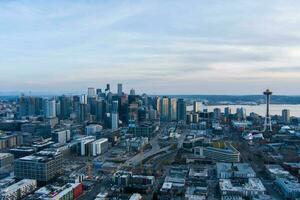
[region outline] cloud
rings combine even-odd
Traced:
[[[299,83],[298,79],[300,43],[300,16],[299,12],[300,4],[295,1],[279,1],[275,0],[259,1],[200,1],[196,0],[184,1],[161,1],[157,0],[149,1],[140,0],[134,1],[34,1],[0,1],[0,90],[36,89],[55,90],[60,89],[66,91],[70,88],[78,88],[83,89],[88,85],[100,85],[110,82],[114,83],[121,82],[127,83],[129,88],[138,86],[140,91],[153,92],[153,85],[163,92],[182,93],[182,92],[205,93],[212,91],[218,93],[227,93],[224,88],[228,87],[228,92],[256,92],[258,88],[240,87],[245,84],[263,88],[270,85],[272,79],[276,78],[272,86],[275,90],[281,87],[280,82],[293,85]],[[288,87],[291,94],[295,90]]]

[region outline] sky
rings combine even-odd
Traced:
[[[122,83],[126,93],[133,87],[137,93],[160,94],[259,94],[268,87],[276,94],[293,95],[300,95],[300,2],[296,0],[191,0],[104,0],[74,1],[54,0],[48,1],[40,0],[0,0],[0,92],[16,91],[21,92],[69,92],[86,91],[87,87],[104,88],[106,83],[110,83],[112,89],[116,90],[118,82]]]

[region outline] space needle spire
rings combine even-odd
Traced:
[[[264,132],[272,132],[271,116],[270,115],[269,108],[270,104],[270,100],[272,93],[268,88],[267,90],[262,93],[266,96],[266,113],[264,125]]]

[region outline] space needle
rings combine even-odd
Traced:
[[[264,125],[264,132],[272,132],[272,129],[271,118],[269,110],[270,102],[271,97],[272,93],[268,88],[267,90],[262,93],[266,96],[266,113]]]

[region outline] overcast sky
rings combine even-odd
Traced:
[[[241,0],[150,0],[112,1],[106,0],[84,1],[42,0],[26,1],[0,0],[0,92],[11,91],[38,91],[61,92],[85,91],[87,87],[104,87],[106,83],[111,83],[114,91],[118,82],[123,83],[125,91],[135,87],[137,93],[162,94],[260,94],[263,89],[270,88],[276,94],[285,94],[300,95],[300,1],[253,0],[249,1]]]

